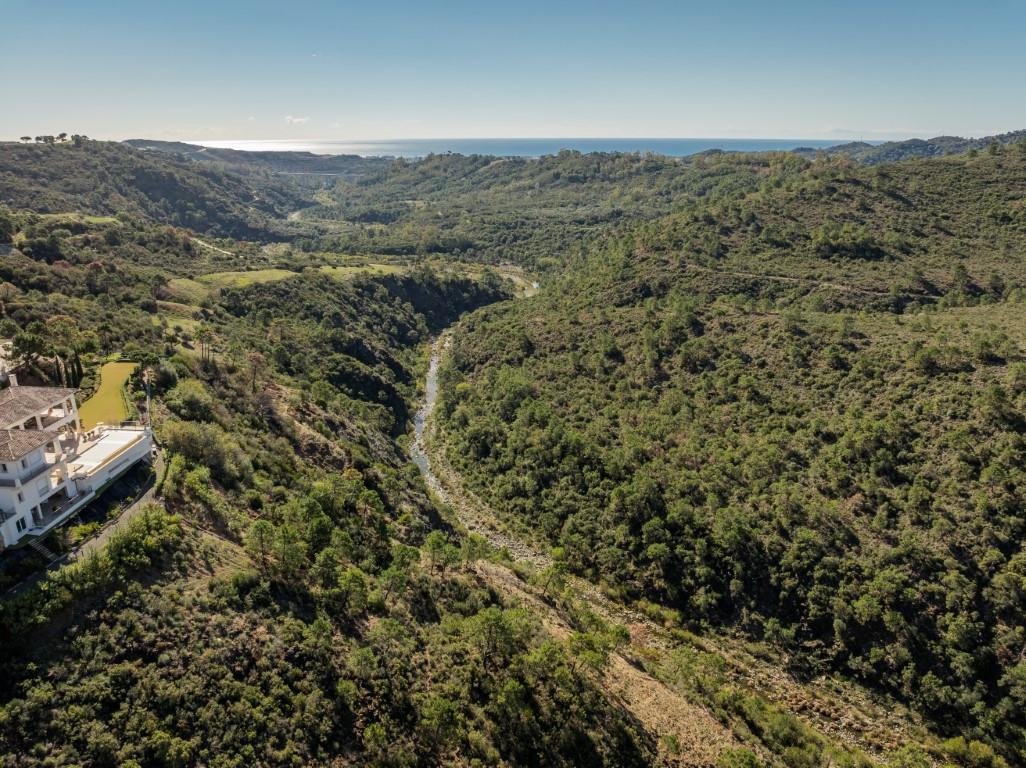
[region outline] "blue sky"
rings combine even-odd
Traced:
[[[877,138],[946,133],[981,135],[1026,127],[1026,1],[961,2],[686,2],[534,2],[326,2],[194,1],[162,2],[0,0],[0,22],[6,33],[0,49],[0,138],[68,131],[100,138],[237,139],[355,139],[456,137],[682,137]]]

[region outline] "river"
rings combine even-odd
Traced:
[[[437,400],[438,370],[442,352],[449,342],[449,335],[447,331],[436,339],[432,345],[430,361],[426,378],[424,400],[414,416],[414,438],[410,445],[410,456],[424,476],[427,484],[447,502],[447,495],[432,470],[431,463],[425,447],[425,429]]]

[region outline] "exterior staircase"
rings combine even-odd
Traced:
[[[42,540],[38,539],[34,539],[29,542],[29,546],[42,555],[51,563],[57,560],[59,557],[43,544]]]

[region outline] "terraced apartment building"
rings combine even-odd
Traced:
[[[87,431],[82,429],[75,389],[19,385],[12,374],[9,387],[0,391],[0,550],[39,538],[72,517],[111,483],[139,461],[150,459],[153,446],[151,428],[139,424],[99,425]]]

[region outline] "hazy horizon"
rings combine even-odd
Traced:
[[[797,139],[663,138],[620,138],[554,137],[549,138],[455,138],[359,141],[302,139],[286,140],[201,140],[195,143],[203,147],[255,151],[283,151],[306,152],[319,155],[358,155],[366,157],[397,157],[416,158],[431,154],[455,153],[466,155],[537,157],[556,154],[564,149],[585,152],[655,153],[660,155],[683,157],[711,150],[742,152],[755,151],[790,151],[801,147],[824,148],[837,143],[832,139]]]
[[[835,134],[777,136],[761,135],[688,136],[682,135],[651,136],[639,135],[506,135],[398,136],[365,137],[313,136],[296,138],[280,135],[252,138],[226,136],[214,137],[198,137],[192,136],[168,137],[155,133],[112,135],[80,134],[94,140],[118,142],[145,140],[183,143],[213,148],[242,149],[257,149],[272,151],[275,146],[301,147],[324,144],[363,145],[445,142],[671,142],[774,142],[800,144],[807,143],[811,146],[830,146],[854,142],[862,142],[875,145],[918,139],[926,140],[942,137],[978,139],[1026,130],[1025,124],[971,132],[939,131],[911,133],[868,133],[858,134],[839,131]],[[20,142],[24,139],[44,135],[56,135],[57,130],[0,136],[0,142]],[[65,131],[69,136],[78,131]],[[310,151],[300,149],[290,151]]]

